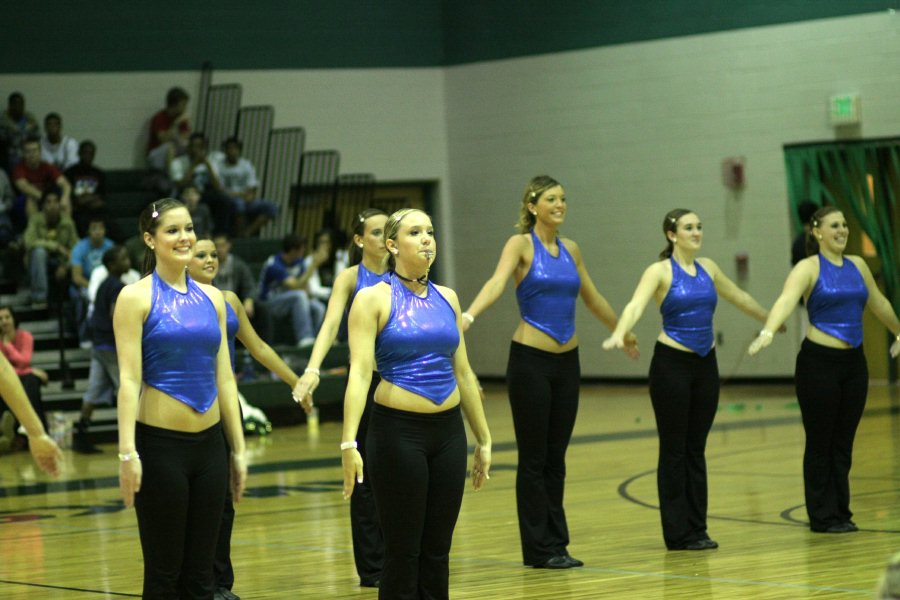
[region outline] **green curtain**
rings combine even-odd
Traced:
[[[784,146],[788,195],[798,234],[802,229],[797,210],[801,202],[808,200],[820,205],[835,205],[848,214],[852,214],[875,247],[881,266],[879,274],[884,285],[886,295],[896,310],[900,307],[900,261],[898,255],[896,220],[897,197],[900,192],[900,138],[845,142],[794,144]],[[871,191],[868,179],[869,175],[873,179]]]

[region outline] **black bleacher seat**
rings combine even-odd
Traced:
[[[142,190],[146,189],[144,184],[148,174],[147,169],[115,169],[105,171],[106,179],[106,186],[107,194],[119,192],[126,192]]]

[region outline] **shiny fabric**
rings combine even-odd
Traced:
[[[819,276],[807,302],[807,308],[810,323],[818,329],[855,347],[861,346],[863,339],[862,314],[868,299],[868,291],[862,276],[855,264],[845,258],[842,266],[835,265],[819,254]]]
[[[143,379],[146,384],[186,404],[199,413],[204,413],[212,406],[217,396],[216,379],[216,359],[221,339],[217,314],[212,301],[190,277],[186,276],[187,289],[185,293],[179,292],[160,279],[154,270],[152,277],[151,308],[143,327],[142,342],[142,359]]]
[[[712,280],[697,260],[694,262],[697,272],[696,276],[689,275],[671,256],[672,278],[671,286],[660,307],[663,321],[663,329],[669,337],[704,358],[713,347],[714,337],[712,318],[716,307],[718,296]]]
[[[225,302],[226,312],[226,330],[227,340],[232,369],[234,372],[235,368],[235,342],[236,334],[239,328],[239,320],[237,314],[228,301]]]
[[[387,324],[377,336],[375,344],[375,359],[382,379],[440,405],[451,395],[457,386],[453,368],[452,359],[460,340],[455,311],[430,281],[424,298],[418,296],[405,287],[392,271],[388,279],[392,293],[391,311]]]
[[[360,290],[386,280],[386,274],[378,274],[369,270],[360,262],[358,265],[358,269],[356,285],[348,301],[346,310],[348,313],[357,294]]]
[[[580,290],[581,282],[575,262],[561,241],[557,238],[559,256],[555,257],[550,254],[532,229],[531,233],[534,249],[534,254],[529,272],[516,288],[516,295],[521,317],[527,323],[550,336],[560,344],[566,344],[575,334],[575,304]]]

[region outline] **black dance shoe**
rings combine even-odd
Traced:
[[[568,557],[561,555],[559,556],[554,556],[542,563],[533,565],[534,568],[555,569],[566,569],[571,568],[575,565],[569,561]]]
[[[708,538],[697,540],[688,543],[682,548],[685,550],[702,550],[715,549],[719,547],[718,543]]]
[[[575,558],[568,554],[565,554],[564,557],[571,567],[580,567],[584,566],[584,562],[580,560]]]

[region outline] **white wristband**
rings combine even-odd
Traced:
[[[349,441],[343,442],[339,445],[341,450],[354,449],[358,448],[358,444],[355,440],[353,441]]]
[[[461,316],[464,320],[468,321],[470,325],[474,323],[475,317],[469,313],[468,312],[464,312],[460,314],[462,315]]]
[[[320,376],[320,369],[318,368],[312,368],[308,367],[304,369],[304,374],[309,373],[314,374],[318,376]]]

